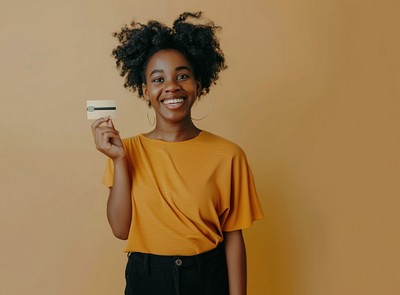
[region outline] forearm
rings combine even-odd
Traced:
[[[113,186],[110,190],[107,206],[107,217],[113,232],[116,237],[124,240],[128,238],[131,223],[132,213],[131,190],[131,185],[128,170],[128,164],[126,158],[114,160],[114,179]]]
[[[227,264],[228,272],[229,283],[230,295],[246,295],[247,285],[247,275],[246,254],[245,245],[241,230],[237,230],[239,231],[227,232],[224,233],[225,241],[225,247]]]

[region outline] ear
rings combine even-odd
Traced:
[[[142,86],[143,94],[145,98],[145,100],[148,95],[147,89],[147,85],[144,83],[142,83]]]
[[[142,83],[142,87],[144,99],[149,107],[151,106],[151,103],[149,98],[148,95],[147,85],[144,83]]]
[[[197,89],[197,97],[199,98],[201,94],[202,90],[202,85],[200,80],[198,80],[196,81]]]

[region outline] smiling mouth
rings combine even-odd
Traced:
[[[185,99],[183,98],[175,98],[171,99],[166,99],[162,101],[163,104],[167,106],[173,106],[178,105],[184,102]]]

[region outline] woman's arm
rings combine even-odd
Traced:
[[[245,245],[241,229],[233,232],[224,232],[225,246],[227,265],[228,271],[229,283],[230,295],[246,295],[247,289],[247,277],[246,254]]]
[[[131,191],[131,187],[126,158],[114,159],[114,176],[113,187],[110,188],[110,192],[107,204],[107,218],[114,234],[118,239],[126,240],[128,237],[130,229],[132,212]]]
[[[123,144],[118,132],[114,127],[112,120],[109,118],[102,118],[95,121],[92,125],[92,130],[96,146],[98,150],[113,160],[114,168],[114,177],[113,186],[110,190],[107,206],[107,217],[113,232],[116,237],[120,239],[127,239],[129,234],[132,213],[131,194],[131,185],[128,170],[128,165]]]

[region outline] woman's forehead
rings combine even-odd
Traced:
[[[193,70],[190,63],[184,55],[184,54],[179,51],[175,49],[162,49],[157,52],[150,58],[146,68],[146,74],[150,74],[155,71],[173,71],[180,70],[185,68],[191,71]]]

